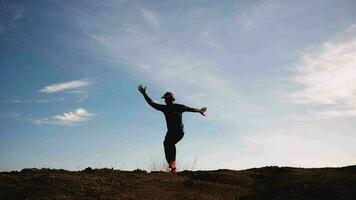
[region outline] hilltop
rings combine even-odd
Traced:
[[[31,199],[35,200],[50,199],[76,199],[80,200],[91,199],[143,199],[147,200],[154,199],[197,199],[201,200],[208,199],[238,199],[242,200],[263,199],[337,199],[356,199],[356,165],[339,168],[312,168],[308,169],[285,167],[266,167],[235,171],[236,170],[194,171],[185,171],[174,174],[163,172],[149,172],[138,170],[126,171],[107,169],[94,169],[88,168],[82,171],[72,171],[49,169],[25,169],[19,172],[0,172],[0,199]]]

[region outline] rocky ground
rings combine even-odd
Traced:
[[[35,200],[50,199],[76,199],[80,200],[93,199],[142,199],[146,200],[155,199],[182,199],[186,200],[193,199],[236,199],[244,200],[261,199],[304,199],[318,199],[322,200],[331,199],[340,200],[345,199],[356,200],[356,165],[342,168],[315,168],[311,169],[280,167],[265,167],[238,171],[230,170],[202,171],[185,171],[174,174],[163,172],[147,172],[138,170],[132,171],[124,171],[108,169],[88,169],[81,171],[71,171],[48,169],[25,169],[20,172],[0,172],[0,199],[31,199]]]

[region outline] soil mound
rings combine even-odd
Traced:
[[[185,171],[174,174],[163,172],[147,172],[142,170],[126,171],[107,169],[97,169],[87,168],[82,171],[71,171],[51,169],[25,169],[19,172],[0,172],[0,198],[5,200],[16,199],[40,200],[45,199],[76,199],[80,200],[91,199],[143,199],[147,200],[154,199],[197,199],[201,200],[208,199],[238,199],[242,200],[263,199],[323,199],[356,199],[356,166],[349,166],[340,168],[313,168],[309,169],[284,167],[267,167],[236,171],[232,170],[198,171]]]

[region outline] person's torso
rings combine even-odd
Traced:
[[[183,126],[182,117],[182,112],[181,105],[179,104],[175,104],[171,105],[167,105],[163,111],[163,112],[165,116],[167,127],[168,132],[183,132],[184,124]]]

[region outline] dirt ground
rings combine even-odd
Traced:
[[[221,199],[245,200],[260,199],[299,199],[306,200],[310,199],[356,200],[356,165],[342,168],[315,168],[311,169],[280,167],[265,167],[238,171],[232,170],[198,171],[185,171],[174,174],[163,172],[148,172],[139,170],[131,171],[126,171],[107,169],[88,169],[81,171],[72,171],[49,169],[25,169],[20,172],[0,172],[0,200],[25,199],[31,200],[54,199],[75,199],[79,200],[114,199],[142,199],[146,200],[155,199],[179,199],[190,200],[194,199],[205,200],[212,199],[216,200]]]

